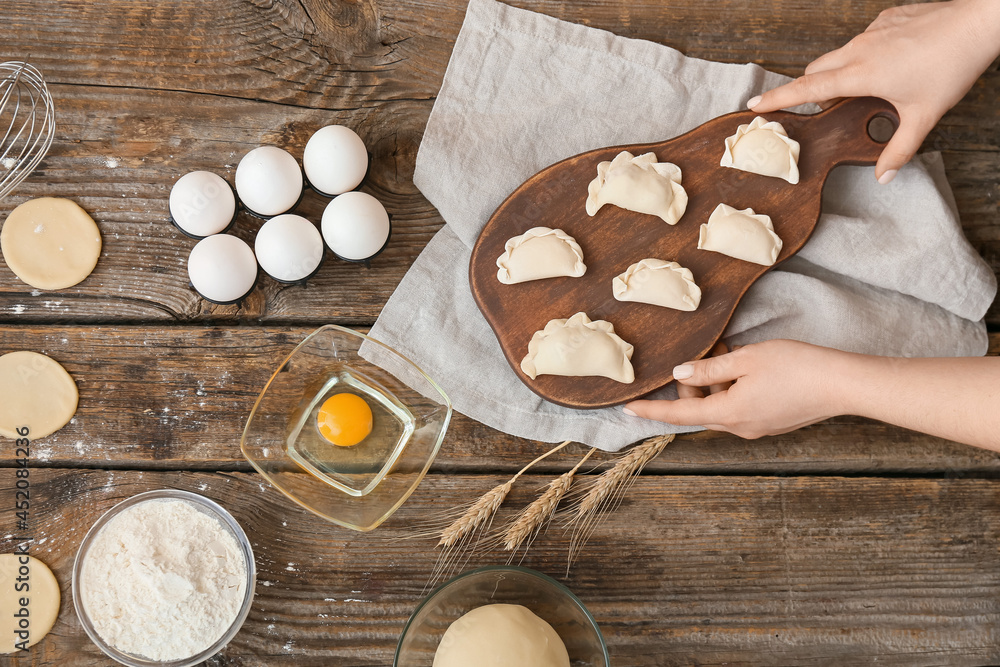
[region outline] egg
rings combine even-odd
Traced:
[[[346,393],[338,393],[325,400],[317,414],[317,427],[321,435],[334,445],[345,447],[353,446],[361,442],[371,433],[373,425],[373,418],[371,409],[364,399],[354,394]]]
[[[222,232],[232,224],[236,215],[236,202],[232,187],[221,177],[209,171],[195,171],[186,174],[177,180],[171,190],[169,197],[169,211],[171,219],[185,234],[197,238],[201,238]]]
[[[366,148],[361,138],[351,129],[343,126],[331,125],[317,130],[309,139],[303,152],[303,164],[306,176],[311,186],[320,193],[329,196],[335,196],[352,190],[360,184],[367,172],[369,160]]]
[[[310,277],[320,266],[325,248],[321,234],[315,225],[305,218],[294,214],[283,214],[270,219],[259,230],[255,240],[254,249],[258,262],[266,273],[277,280],[285,282],[296,282]]]
[[[252,150],[241,159],[235,174],[236,191],[244,205],[250,212],[260,217],[270,217],[290,211],[298,202],[303,192],[303,179],[302,172],[293,156],[288,152],[273,146],[263,146]]]
[[[191,283],[195,290],[209,301],[222,304],[235,302],[243,298],[253,289],[257,276],[257,263],[249,244],[234,236],[219,233],[203,239],[196,244],[189,255],[188,264],[188,272]]]
[[[352,261],[363,261],[369,259],[380,252],[388,241],[391,229],[389,217],[385,209],[379,201],[367,193],[353,191],[342,194],[330,201],[324,211],[321,224],[323,237],[330,249],[340,258]]]

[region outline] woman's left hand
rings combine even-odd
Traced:
[[[673,369],[680,397],[676,400],[640,400],[627,403],[625,410],[637,416],[679,425],[699,425],[714,430],[726,431],[748,439],[783,433],[841,414],[838,398],[847,388],[837,386],[837,365],[847,353],[790,340],[774,340],[742,347],[731,352],[683,364]]]

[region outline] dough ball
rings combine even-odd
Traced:
[[[17,351],[0,356],[0,434],[9,438],[24,437],[17,434],[16,428],[29,427],[27,437],[31,440],[46,437],[66,425],[74,415],[78,404],[78,390],[72,377],[58,362],[44,355],[28,351]]]
[[[54,625],[60,608],[60,589],[57,581],[49,568],[36,558],[21,554],[0,554],[0,654],[19,652],[22,641],[29,647],[41,641]],[[20,604],[26,600],[26,607]]]
[[[57,290],[74,286],[87,278],[96,266],[102,247],[100,232],[94,220],[79,206],[70,200],[57,198],[38,198],[23,203],[9,214],[0,232],[0,248],[9,267],[22,281],[35,288],[46,290]]]
[[[566,647],[552,626],[524,606],[507,604],[493,604],[477,608],[467,613],[451,624],[443,636],[434,658],[433,667],[526,667],[569,667],[570,663]]]

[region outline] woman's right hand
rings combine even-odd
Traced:
[[[978,78],[1000,53],[1000,0],[953,0],[900,6],[882,12],[866,31],[841,48],[826,54],[809,64],[803,76],[749,101],[748,107],[761,114],[810,102],[825,102],[843,97],[875,96],[885,99],[895,106],[900,116],[900,125],[876,164],[876,176],[882,185],[890,182],[898,170],[911,159],[934,126],[969,90]]]

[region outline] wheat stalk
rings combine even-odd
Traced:
[[[565,441],[535,459],[526,465],[508,481],[495,487],[474,502],[458,519],[442,530],[438,546],[451,547],[455,545],[466,536],[487,524],[492,518],[505,499],[515,481],[536,463],[567,446],[572,441]]]
[[[605,511],[612,509],[620,503],[625,493],[645,466],[663,450],[674,438],[674,433],[650,439],[634,447],[611,468],[600,475],[570,512],[568,524],[573,526],[569,555],[568,566],[572,564],[603,518]]]
[[[595,450],[591,449],[572,469],[551,481],[543,494],[524,509],[505,532],[503,538],[503,545],[505,550],[512,551],[518,548],[530,536],[537,534],[541,527],[550,520],[559,504],[570,488],[576,472]]]
[[[485,523],[492,517],[503,502],[511,489],[514,480],[512,479],[495,487],[475,501],[461,516],[442,531],[438,546],[450,547],[457,543],[460,539]]]
[[[493,488],[464,509],[459,508],[453,511],[461,513],[457,519],[451,522],[438,533],[440,551],[428,583],[445,578],[454,570],[460,567],[468,560],[479,545],[479,538],[491,527],[493,517],[506,498],[515,481],[536,463],[569,445],[571,441],[565,441],[539,456],[525,466],[509,480]]]

